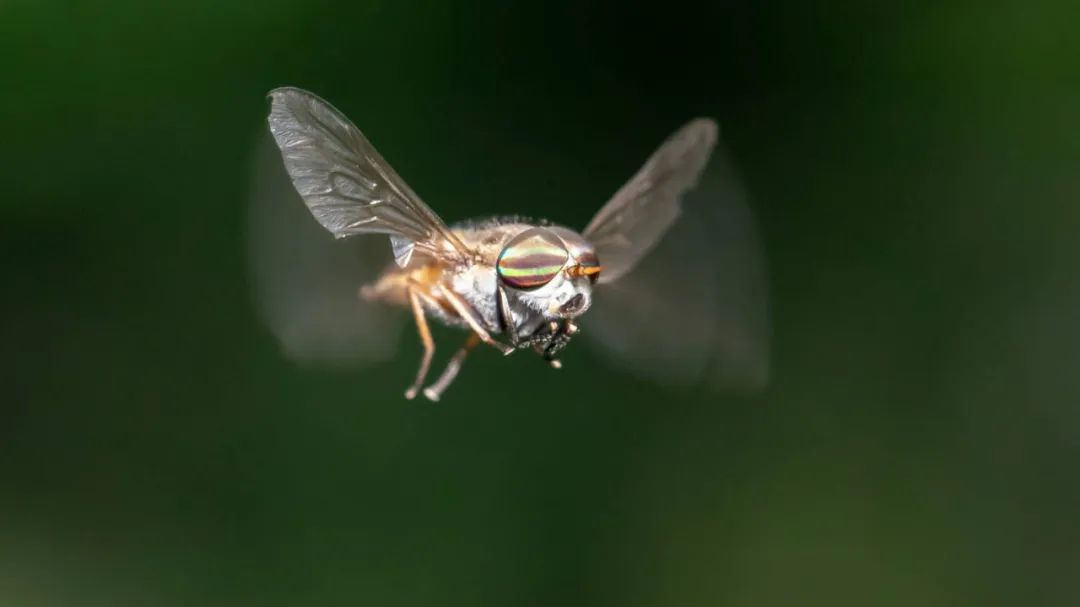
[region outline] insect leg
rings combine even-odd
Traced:
[[[470,327],[481,341],[501,351],[504,355],[508,355],[514,351],[514,348],[506,345],[492,338],[486,329],[485,329],[476,318],[475,314],[467,302],[463,300],[460,296],[448,289],[442,289],[441,293],[447,301]]]
[[[440,376],[433,384],[423,390],[424,395],[431,401],[438,401],[443,393],[455,379],[463,364],[469,351],[481,342],[479,338],[476,334],[470,334],[465,342],[453,356]]]
[[[550,334],[546,336],[544,340],[534,344],[534,348],[553,368],[558,369],[562,367],[562,362],[554,357],[569,344],[572,336],[579,332],[579,328],[568,319],[563,325],[553,321],[549,324]]]
[[[435,346],[420,300],[421,294],[415,286],[410,285],[406,288],[421,341],[424,347],[424,351],[415,381],[405,392],[405,398],[410,400],[414,398],[421,387],[427,375],[434,352]]]
[[[508,299],[504,289],[501,285],[497,285],[497,290],[498,318],[503,331],[509,340],[512,347],[518,347],[519,343],[518,331],[517,327],[512,325],[513,318]]]

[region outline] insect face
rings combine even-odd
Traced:
[[[591,304],[591,288],[599,268],[595,254],[584,251],[585,241],[571,231],[563,229],[564,235],[553,229],[537,227],[525,230],[510,240],[500,253],[497,264],[498,277],[502,284],[510,289],[514,298],[547,318],[572,318],[585,312]],[[567,243],[569,236],[576,237]]]

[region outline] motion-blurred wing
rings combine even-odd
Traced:
[[[581,320],[582,334],[602,352],[603,357],[643,377],[674,384],[710,383],[713,387],[752,391],[765,387],[769,376],[769,346],[770,332],[764,262],[750,209],[730,167],[718,159],[697,190],[687,196],[684,214],[647,257],[616,283],[597,287],[592,308]]]
[[[396,260],[404,267],[414,252],[443,259],[459,259],[468,252],[442,221],[409,187],[349,120],[329,104],[311,93],[296,88],[279,88],[271,92],[271,109],[268,122],[293,184],[319,223],[339,239],[356,234],[381,233],[390,235]]]
[[[312,219],[292,185],[281,161],[281,156],[269,136],[263,136],[255,154],[248,222],[248,249],[253,291],[258,310],[287,355],[299,363],[340,365],[388,359],[395,353],[402,317],[393,310],[358,298],[358,288],[374,279],[391,262],[390,252],[382,239],[360,238],[337,242]]]
[[[714,147],[717,137],[717,125],[712,119],[698,118],[685,125],[666,140],[653,154],[635,176],[618,191],[593,218],[582,234],[595,245],[603,269],[598,280],[602,283],[613,282],[631,270],[660,239],[680,215],[680,201],[683,195],[694,186]]]

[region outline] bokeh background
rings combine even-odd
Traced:
[[[1075,2],[866,2],[350,2],[76,2],[0,1],[0,214],[3,403],[0,407],[0,606],[177,605],[1065,605],[1080,603],[1080,378],[1080,238],[1080,49]],[[285,359],[254,309],[244,241],[253,145],[263,133],[268,89],[287,84],[318,91],[356,120],[411,184],[449,220],[508,210],[581,225],[668,132],[694,114],[715,115],[747,187],[768,264],[773,332],[772,383],[756,396],[665,388],[612,368],[585,347],[568,350],[566,368],[541,390],[527,373],[549,373],[527,357],[475,356],[443,404],[403,401],[400,396],[420,353],[414,339],[403,339],[400,359],[359,370],[303,370]]]

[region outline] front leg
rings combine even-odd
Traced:
[[[554,321],[551,322],[552,333],[551,337],[545,346],[542,353],[545,360],[549,361],[554,368],[561,368],[561,362],[554,357],[568,345],[571,339],[580,329],[569,320],[567,320],[561,325]]]
[[[498,310],[498,320],[501,330],[507,336],[511,346],[515,348],[520,347],[521,341],[518,335],[518,328],[513,321],[513,317],[508,298],[502,285],[498,285],[496,294]]]
[[[440,291],[444,298],[473,331],[481,341],[499,350],[505,355],[512,353],[516,349],[492,338],[488,331],[482,326],[470,304],[459,295],[451,290],[446,288],[441,288]]]
[[[555,356],[569,344],[572,336],[580,331],[569,319],[562,322],[552,320],[535,331],[527,340],[526,346],[530,347],[554,368],[561,368],[562,364]]]

